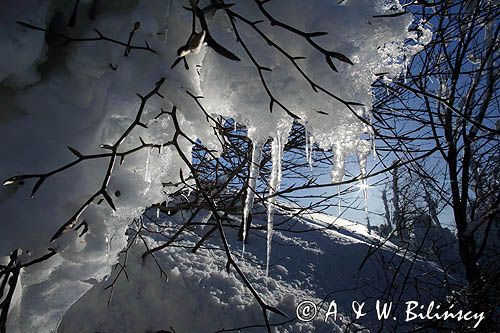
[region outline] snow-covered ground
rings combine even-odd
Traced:
[[[126,276],[123,271],[116,280],[110,301],[111,288],[107,288],[120,272],[120,267],[116,267],[112,275],[101,283],[97,283],[65,313],[58,332],[154,332],[162,330],[176,332],[215,332],[249,326],[258,325],[243,332],[265,332],[264,321],[260,307],[232,269],[230,275],[225,272],[226,257],[217,233],[194,255],[190,250],[206,230],[193,228],[168,248],[155,253],[158,262],[167,274],[167,280],[153,259],[148,256],[143,260],[141,256],[146,250],[143,240],[136,238],[129,251],[126,263]],[[375,257],[392,258],[396,247],[389,242],[382,246],[377,254],[359,271],[360,265],[367,254],[370,244],[380,240],[379,236],[372,235],[360,224],[318,213],[306,214],[304,218],[291,218],[279,209],[276,217],[269,277],[265,276],[266,232],[252,230],[242,259],[241,243],[233,229],[227,228],[227,238],[236,261],[258,292],[268,304],[275,306],[289,315],[290,319],[271,314],[271,323],[289,322],[275,328],[275,332],[341,332],[349,328],[352,301],[367,301],[366,308],[373,307],[377,298],[381,300],[392,277]],[[181,224],[183,213],[172,217],[163,215],[157,220],[153,212],[150,217],[162,228],[151,222],[145,222],[152,231],[162,231],[150,234],[144,238],[150,248],[165,242]],[[304,323],[296,319],[296,307],[302,300],[310,300],[318,304],[318,315],[314,321]],[[432,264],[417,259],[409,280],[425,279],[429,272],[438,271]],[[333,299],[338,304],[339,314],[335,322],[331,317],[325,324],[324,319],[328,306]],[[372,329],[377,327],[378,322],[372,310],[360,323]],[[392,284],[397,291],[410,261],[404,259],[401,273]],[[253,226],[265,226],[265,213],[254,217]],[[412,299],[417,295],[410,285],[404,292],[403,300]],[[397,320],[386,323],[387,329],[404,320],[403,316]],[[390,263],[395,266],[401,262],[400,256],[395,256]],[[231,222],[239,226],[239,219],[233,218]],[[124,264],[125,254],[121,254],[120,262]]]

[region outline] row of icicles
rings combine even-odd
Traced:
[[[282,164],[284,147],[288,138],[288,133],[285,131],[278,130],[272,141],[271,148],[272,166],[271,175],[269,183],[269,194],[267,216],[267,238],[266,261],[266,277],[269,273],[271,249],[273,233],[273,227],[276,198],[276,194],[280,189],[282,174]],[[247,194],[243,210],[243,243],[242,256],[244,256],[246,239],[249,225],[249,217],[253,208],[260,161],[264,144],[262,141],[254,141],[252,147],[252,156],[250,166]],[[359,188],[363,191],[364,209],[368,231],[370,232],[370,222],[368,214],[368,187],[366,178],[367,172],[367,157],[372,149],[375,157],[376,156],[375,147],[373,141],[366,141],[360,140],[357,149],[358,164],[360,168],[361,181]],[[335,166],[332,170],[332,182],[341,182],[344,176],[344,164],[345,154],[343,150],[338,146],[334,151]],[[305,138],[305,155],[311,171],[313,168],[313,138],[306,129]],[[340,186],[338,186],[338,211],[339,217],[342,213],[340,194]]]
[[[272,242],[276,194],[280,189],[282,174],[282,163],[284,147],[288,138],[288,131],[278,130],[272,141],[271,148],[272,165],[271,176],[269,184],[269,194],[267,216],[267,238],[266,261],[266,276],[268,276]],[[261,157],[264,143],[260,141],[254,141],[252,147],[252,157],[249,174],[248,188],[243,211],[243,254],[244,256],[249,215],[253,208],[254,201],[256,190],[256,185],[259,172],[259,164]],[[365,177],[367,173],[366,167],[367,161],[367,157],[371,147],[367,148],[368,141],[360,141],[361,144],[358,150],[358,161],[362,178],[359,186],[363,193],[365,218],[367,223],[368,231],[370,231],[370,223],[368,213],[368,186]],[[334,151],[334,167],[332,170],[332,182],[341,182],[345,174],[344,169],[345,153],[338,145]],[[305,136],[305,155],[311,172],[313,168],[313,138],[306,129]],[[147,155],[145,175],[145,181],[150,182],[149,163],[150,165],[150,150],[148,150]],[[338,192],[338,215],[342,215],[342,209],[340,197],[340,186],[337,186]],[[377,155],[373,144],[373,150],[375,156]],[[159,218],[159,209],[157,209],[157,218]]]

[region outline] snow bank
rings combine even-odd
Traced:
[[[28,30],[16,24],[16,21],[22,21],[36,25],[44,24],[48,14],[49,2],[41,0],[28,0],[20,2],[15,0],[5,0],[0,3],[0,52],[1,56],[0,67],[0,81],[5,85],[19,87],[36,82],[40,78],[36,66],[45,60],[44,45],[44,35],[36,31]]]
[[[117,268],[109,278],[100,283],[95,282],[92,288],[65,313],[58,332],[153,332],[161,330],[180,332],[204,333],[234,328],[263,324],[262,312],[250,293],[235,274],[227,274],[224,269],[226,262],[217,238],[211,239],[194,255],[187,248],[194,246],[203,232],[193,227],[192,232],[166,249],[154,254],[168,275],[168,282],[160,276],[160,272],[153,259],[148,257],[144,262],[139,257],[146,249],[142,241],[138,240],[131,245],[127,261],[127,277]],[[275,231],[274,258],[271,262],[268,277],[264,258],[266,250],[265,231],[253,231],[245,255],[245,260],[241,260],[240,251],[236,251],[234,258],[265,301],[282,309],[294,319],[296,306],[303,300],[310,300],[320,304],[318,318],[306,324],[295,320],[275,328],[272,332],[346,332],[352,300],[365,300],[365,294],[375,299],[382,296],[383,291],[392,280],[383,281],[381,268],[370,261],[362,271],[357,270],[373,241],[377,241],[377,237],[368,234],[366,227],[352,222],[313,212],[306,218],[289,218],[282,210],[276,209],[276,219],[286,231],[280,230]],[[189,217],[189,212],[185,211],[169,217],[152,218],[161,228],[152,223],[146,224],[156,232],[161,231],[165,236],[151,233],[147,239],[148,247],[160,245],[165,238],[172,235],[175,230],[168,228],[177,226]],[[387,241],[378,254],[396,266],[401,262],[401,272],[394,281],[394,285],[403,285],[404,272],[412,263],[394,254],[396,246]],[[417,260],[410,276],[413,281],[431,279],[429,272],[436,272],[435,268],[427,266],[423,261]],[[329,303],[333,298],[337,302],[339,313],[337,321],[330,320],[325,323],[324,318]],[[228,230],[227,236],[232,248],[238,249],[240,245],[235,231]],[[359,323],[376,328],[375,313],[371,312]],[[255,225],[266,226],[267,214],[257,214],[253,221]],[[336,226],[329,231],[295,232],[318,227],[326,227],[332,223]],[[414,297],[415,290],[409,284],[403,292],[404,299]],[[117,278],[109,306],[110,288],[105,289]],[[271,323],[288,320],[271,314]],[[266,329],[259,326],[244,332],[262,332]],[[386,331],[391,329],[391,323],[386,323]],[[124,253],[119,262],[124,263]]]

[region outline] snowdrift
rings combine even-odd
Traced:
[[[380,324],[373,310],[360,320],[353,320],[351,305],[354,300],[367,302],[367,307],[373,307],[376,299],[394,301],[384,297],[402,294],[401,301],[441,297],[438,290],[415,290],[419,280],[428,284],[439,284],[439,271],[433,263],[417,258],[409,275],[405,276],[414,257],[407,253],[404,260],[394,244],[386,242],[370,260],[359,270],[361,264],[368,253],[370,245],[383,240],[375,235],[369,233],[364,225],[319,213],[306,214],[304,218],[291,217],[289,212],[277,209],[273,242],[273,251],[268,278],[265,272],[266,242],[265,226],[267,222],[264,207],[260,206],[261,214],[255,215],[245,254],[242,259],[242,242],[237,240],[237,226],[233,232],[228,228],[227,236],[236,260],[257,291],[270,304],[279,308],[289,315],[290,320],[271,314],[271,323],[285,323],[275,328],[275,332],[341,332],[358,327],[377,328]],[[93,281],[93,287],[66,312],[57,332],[156,332],[162,330],[169,332],[215,332],[255,325],[244,332],[266,332],[260,306],[233,271],[228,275],[225,270],[226,260],[218,237],[214,236],[194,255],[191,250],[203,232],[193,226],[191,233],[155,255],[168,277],[168,282],[152,258],[140,259],[146,248],[141,240],[135,239],[129,250],[126,266],[127,276],[117,266],[112,275],[103,282]],[[166,241],[190,215],[185,211],[172,216],[161,215],[158,220],[154,212],[147,212],[152,221],[146,224],[152,230],[146,241],[150,248]],[[307,323],[297,320],[296,307],[304,299],[317,303],[319,311],[316,319]],[[323,318],[332,299],[337,303],[339,314],[336,321],[331,318],[325,323]],[[396,327],[400,329],[405,325],[403,312],[395,312],[399,320],[385,323],[385,329],[389,331]],[[402,266],[393,281],[381,256],[390,267]],[[238,226],[241,220],[235,216],[228,222]],[[402,288],[404,278],[412,282]],[[124,264],[125,254],[121,254],[120,263]],[[116,278],[112,293],[109,287]]]

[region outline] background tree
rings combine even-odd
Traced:
[[[496,274],[491,275],[486,267],[481,264],[484,246],[478,244],[496,243],[498,235],[490,231],[498,220],[497,209],[499,202],[499,184],[490,182],[487,191],[477,192],[474,184],[483,179],[485,170],[496,170],[498,161],[498,65],[498,4],[493,1],[445,1],[431,2],[419,1],[415,4],[409,3],[404,7],[419,16],[422,23],[432,27],[433,34],[432,41],[410,63],[409,70],[402,80],[387,85],[381,79],[376,86],[380,97],[373,114],[382,133],[387,133],[382,138],[397,156],[412,156],[434,151],[423,163],[414,163],[407,167],[416,175],[422,185],[431,218],[436,219],[436,199],[444,203],[452,212],[460,260],[464,268],[468,286],[461,291],[468,306],[473,309],[487,311],[492,319],[495,314],[495,302],[491,297],[498,288]],[[478,213],[479,201],[490,208],[479,209],[484,213]],[[431,200],[428,193],[434,193],[440,197]],[[485,324],[485,330],[491,330],[492,321]]]

